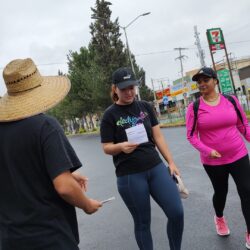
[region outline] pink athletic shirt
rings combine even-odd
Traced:
[[[220,93],[220,98],[219,102],[216,106],[212,106],[205,103],[201,97],[198,112],[197,125],[192,137],[191,135],[194,119],[193,103],[189,104],[186,116],[187,138],[189,141],[200,153],[201,163],[209,165],[221,165],[234,162],[249,153],[248,152],[242,137],[244,135],[245,139],[250,142],[250,130],[246,116],[236,97],[232,96],[235,99],[237,106],[241,113],[244,125],[238,117],[233,104],[222,95]],[[213,149],[221,154],[221,158],[211,158],[210,154]],[[246,135],[243,134],[246,128]]]

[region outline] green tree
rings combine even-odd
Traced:
[[[73,119],[75,114],[71,112],[72,108],[71,107],[72,105],[69,100],[68,95],[65,99],[56,106],[48,111],[47,110],[47,114],[48,114],[57,118],[61,125],[63,125],[64,128],[66,128],[66,120],[68,120]]]
[[[96,102],[97,96],[96,92],[97,92],[99,78],[101,77],[101,72],[98,72],[98,68],[94,64],[92,56],[88,49],[82,46],[79,53],[70,51],[68,58],[68,65],[69,69],[68,74],[71,81],[71,90],[69,94],[69,99],[73,106],[74,112],[79,118],[93,115],[94,113],[98,111],[98,106]]]
[[[69,119],[73,120],[75,117],[82,118],[86,118],[87,115],[91,117],[95,114],[102,112],[107,106],[111,104],[110,94],[110,88],[112,80],[112,72],[120,67],[130,66],[127,52],[121,39],[120,27],[119,26],[118,19],[117,17],[113,23],[111,20],[111,12],[110,7],[111,3],[105,0],[96,0],[95,8],[91,8],[93,13],[91,18],[95,19],[90,25],[90,32],[92,36],[88,48],[82,46],[78,52],[70,51],[67,57],[68,59],[68,76],[71,81],[71,89],[69,94],[62,103],[52,110],[50,114],[54,114],[62,123],[65,119]],[[132,55],[133,64],[135,68],[137,79],[141,78],[141,86],[140,91],[142,99],[151,100],[152,94],[145,83],[145,71],[137,65],[134,55]],[[59,69],[58,74],[61,75],[65,75]]]
[[[86,122],[86,117],[89,116],[91,120],[93,115],[98,111],[98,107],[96,104],[96,100],[97,96],[96,93],[98,86],[98,79],[101,75],[93,64],[92,56],[87,48],[81,47],[79,52],[72,52],[71,50],[67,56],[68,60],[68,76],[71,82],[71,88],[69,93],[63,102],[57,106],[57,107],[50,111],[50,114],[56,116],[62,124],[66,119],[72,121],[76,125],[76,118],[84,119]],[[58,75],[65,75],[59,69]]]
[[[110,9],[111,3],[105,0],[97,0],[95,8],[91,8],[93,12],[92,17],[95,21],[91,23],[90,28],[92,37],[91,41],[89,45],[89,49],[93,52],[94,56],[94,60],[96,64],[100,67],[100,72],[102,72],[102,82],[100,82],[100,87],[101,95],[98,97],[100,106],[104,108],[110,104],[110,99],[108,94],[110,90],[111,76],[113,71],[120,67],[130,67],[130,63],[128,55],[127,50],[121,40],[121,34],[118,19],[117,17],[113,23],[110,18],[112,13]],[[141,86],[140,91],[142,99],[150,101],[153,100],[153,92],[149,89],[145,83],[145,71],[137,65],[134,55],[131,55],[135,70],[136,78],[141,79]]]
[[[138,64],[136,62],[134,55],[131,55],[135,71],[136,76],[140,81],[139,92],[140,90],[140,96],[142,100],[151,101],[155,100],[154,99],[153,91],[146,85],[146,73],[143,68],[140,68]]]
[[[120,28],[119,29],[118,17],[113,23],[111,20],[111,14],[110,5],[113,5],[109,2],[104,0],[97,0],[96,3],[95,8],[91,8],[93,13],[91,18],[96,19],[90,25],[90,32],[92,36],[91,40],[89,44],[89,51],[93,54],[94,58],[94,64],[98,67],[100,72],[102,76],[99,80],[98,94],[98,102],[99,106],[105,109],[111,102],[109,95],[110,89],[110,85],[112,82],[112,72],[120,67],[128,66],[129,63],[127,57],[121,37]]]
[[[154,99],[154,95],[152,90],[146,85],[145,74],[146,74],[144,70],[143,71],[142,67],[138,73],[140,81],[140,85],[139,89],[141,98],[143,100],[149,101],[153,101]]]

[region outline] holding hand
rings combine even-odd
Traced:
[[[102,208],[102,203],[96,200],[85,197],[87,198],[87,203],[85,208],[83,209],[85,213],[90,214],[95,213],[101,206]],[[82,175],[78,172],[73,172],[72,174],[73,178],[77,181],[80,186],[82,190],[86,192],[87,190],[87,185],[88,179],[87,177]]]
[[[169,167],[170,173],[172,176],[174,174],[180,176],[180,172],[178,168],[177,167],[173,161],[170,165],[169,163]]]
[[[92,199],[88,199],[88,204],[84,210],[84,212],[88,214],[92,214],[96,212],[96,210],[97,212],[99,208],[102,207],[102,203],[99,201]]]
[[[213,158],[220,158],[221,156],[221,154],[215,150],[212,150],[210,153],[210,157]]]
[[[122,142],[121,144],[120,142],[121,150],[121,151],[127,154],[132,153],[138,146],[138,144],[127,142]]]

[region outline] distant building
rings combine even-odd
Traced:
[[[235,87],[236,89],[240,87],[243,92],[249,96],[250,94],[250,57],[245,57],[243,58],[231,61],[231,68],[233,72],[233,76],[235,84]],[[216,64],[216,70],[219,71],[217,70],[227,69],[227,63],[219,63],[221,64]],[[190,78],[200,69],[196,69],[186,72],[186,76],[189,76]]]
[[[193,75],[197,73],[200,68],[198,68],[190,71],[186,72],[184,77],[175,80],[172,85],[168,88],[156,91],[156,97],[157,107],[162,111],[167,108],[178,107],[184,107],[188,105],[192,101],[196,99],[200,96],[200,93],[196,83],[191,80]],[[240,92],[247,96],[248,101],[250,101],[250,57],[247,57],[231,61],[231,67],[233,75],[235,85],[235,89],[240,88]],[[221,63],[216,65],[216,71],[220,70],[227,69],[227,63]],[[163,103],[163,99],[164,95],[168,97],[168,103],[167,105]]]

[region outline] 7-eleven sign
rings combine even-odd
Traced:
[[[224,43],[224,39],[222,31],[220,28],[214,28],[212,29],[208,29],[207,31],[207,35],[209,43],[211,50],[225,49]]]

